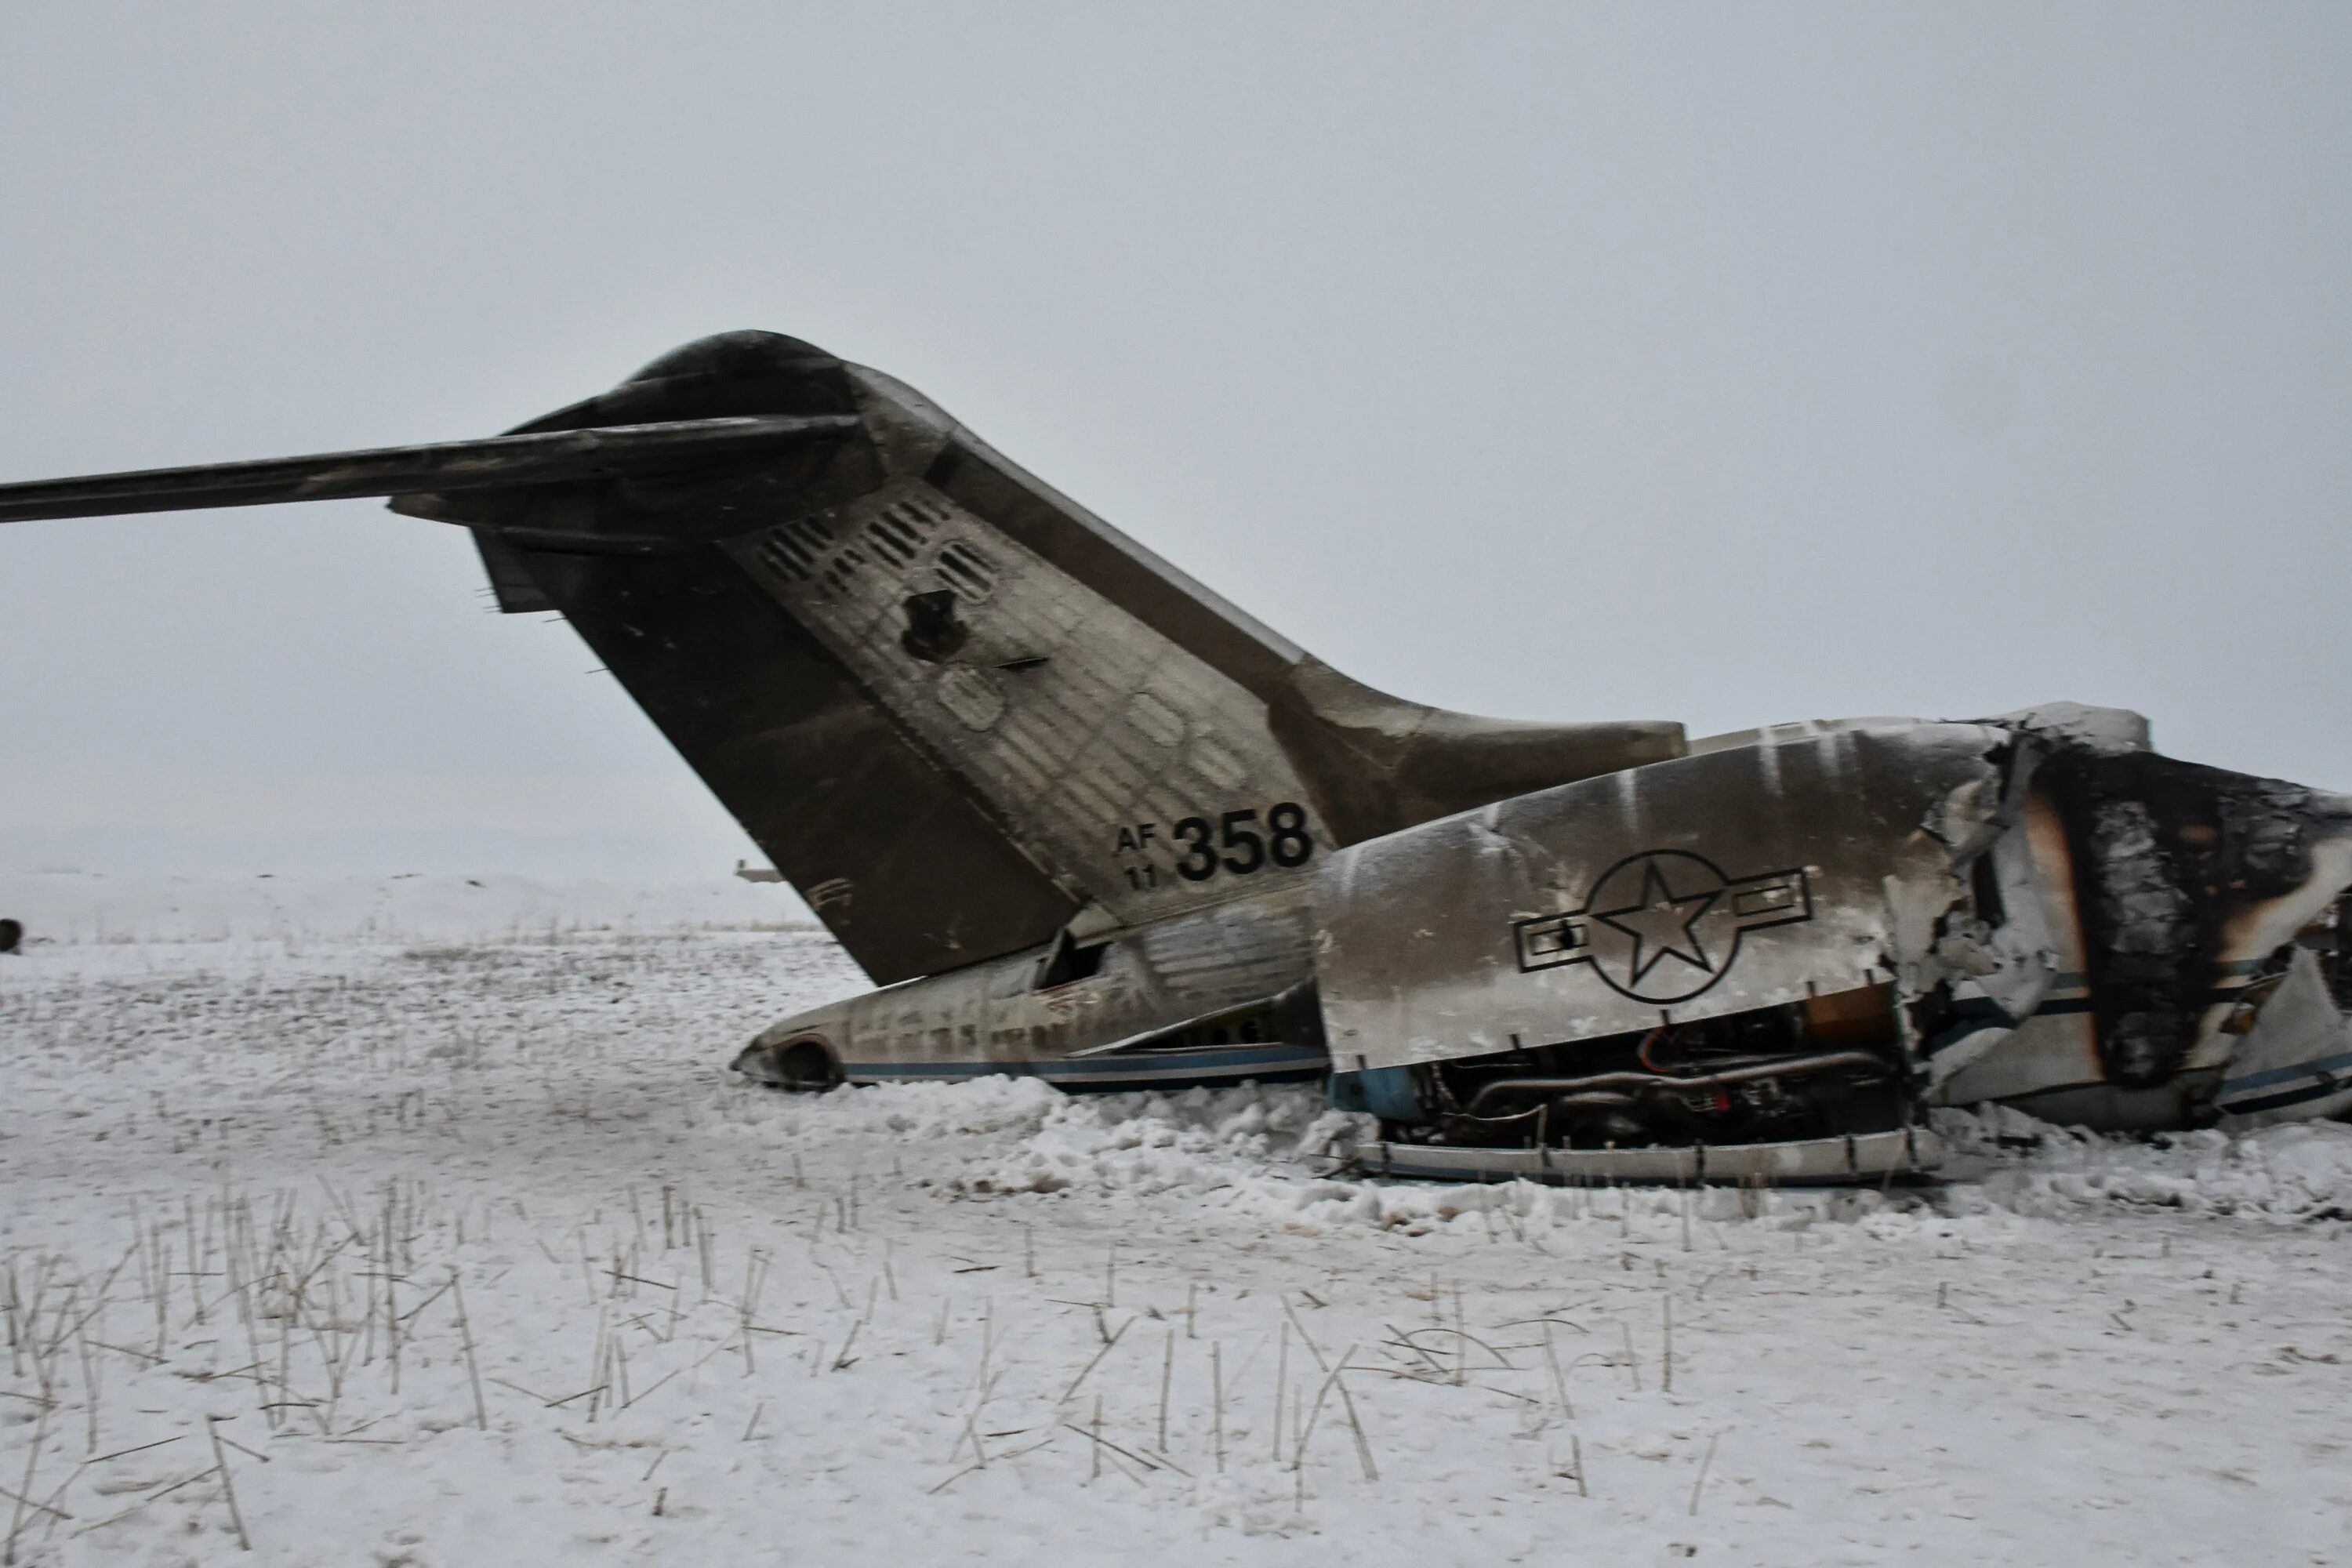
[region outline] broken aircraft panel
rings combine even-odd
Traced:
[[[2352,875],[2352,800],[2158,757],[2137,734],[2136,716],[2050,710],[1970,724],[1879,721],[1785,731],[1513,799],[1348,848],[1322,874],[1318,964],[1339,1102],[1381,1115],[1397,1142],[1596,1149],[1749,1147],[1905,1133],[1897,1169],[1921,1168],[1921,1110],[1998,1098],[2046,1116],[2111,1128],[2179,1127],[2221,1116],[2323,1114],[2352,1102],[2352,1048],[2336,923]],[[1444,1160],[1401,1147],[1381,1154],[1395,1168],[1435,1170]]]
[[[1161,921],[1126,932],[1082,941],[1067,932],[1041,949],[888,988],[803,1013],[766,1029],[736,1057],[734,1068],[757,1079],[787,1087],[962,1079],[986,1075],[1034,1076],[1073,1092],[1322,1078],[1327,1064],[1311,978],[1314,911],[1310,889],[1297,886],[1235,904]]]

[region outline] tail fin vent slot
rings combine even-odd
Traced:
[[[900,513],[926,521],[934,525],[947,525],[954,521],[954,512],[939,500],[919,494],[910,494],[902,498],[893,509]]]
[[[987,599],[994,587],[995,571],[988,557],[968,542],[956,539],[941,548],[936,562],[940,580],[964,600],[976,603]]]
[[[824,580],[832,591],[844,594],[849,593],[859,570],[867,564],[867,557],[855,544],[841,550],[824,572]]]
[[[836,540],[835,531],[824,520],[812,515],[772,532],[759,548],[759,554],[772,568],[789,580],[803,584],[814,581],[819,563]]]
[[[868,523],[864,535],[877,555],[893,565],[903,569],[912,563],[932,532],[934,528],[903,501],[889,508]]]

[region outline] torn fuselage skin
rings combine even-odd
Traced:
[[[1313,913],[1310,884],[1293,887],[1138,927],[1081,935],[1069,929],[1044,946],[888,987],[794,1016],[763,1031],[737,1056],[733,1068],[758,1081],[794,1089],[1004,1076],[1034,1077],[1071,1092],[1182,1088],[1206,1084],[1320,1079],[1328,1066],[1312,984]]]
[[[2155,755],[2136,715],[2056,707],[1966,725],[1882,721],[1783,729],[1695,745],[1689,756],[1515,799],[1349,848],[1323,873],[1318,963],[1339,1104],[1381,1117],[1393,1147],[1418,1143],[1581,1150],[1775,1144],[1873,1137],[1917,1125],[1925,1106],[2002,1100],[2054,1118],[2109,1128],[2179,1127],[2230,1115],[2317,1115],[2352,1102],[2352,1058],[2340,998],[2352,994],[2335,921],[2352,872],[2352,802]]]

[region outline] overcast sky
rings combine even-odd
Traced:
[[[8,3],[0,20],[0,479],[483,435],[604,386],[675,342],[730,327],[785,331],[912,381],[1018,460],[1343,669],[1410,698],[1511,717],[1673,717],[1699,732],[1845,713],[1982,714],[2060,697],[2143,709],[2172,753],[2352,789],[2352,535],[2351,6],[2314,5],[1020,5]],[[346,504],[0,528],[0,868],[531,871],[690,879],[755,853],[565,626],[490,615],[463,533]]]

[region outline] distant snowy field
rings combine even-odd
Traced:
[[[724,1062],[764,1022],[863,985],[822,934],[781,927],[776,889],[739,885],[656,892],[445,879],[301,886],[0,877],[0,913],[26,920],[36,942],[0,965],[0,1254],[10,1359],[0,1394],[0,1506],[15,1563],[341,1564],[1101,1563],[2352,1563],[2352,1127],[2125,1144],[2003,1120],[1954,1119],[1968,1177],[1930,1193],[1748,1195],[1367,1184],[1333,1176],[1320,1152],[1345,1126],[1302,1089],[1066,1100],[1031,1082],[890,1087],[794,1100],[733,1082]]]

